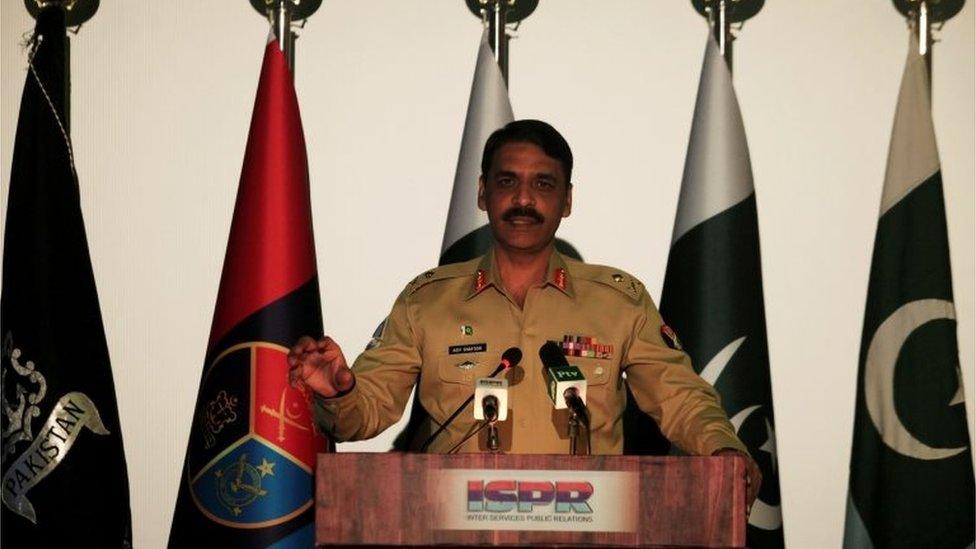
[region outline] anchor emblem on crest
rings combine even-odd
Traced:
[[[262,459],[261,465],[255,466],[247,462],[247,454],[242,454],[238,460],[232,463],[225,469],[216,471],[215,475],[218,479],[218,494],[220,502],[235,515],[239,515],[243,512],[241,508],[251,504],[259,497],[266,496],[269,492],[261,487],[263,476],[274,475],[273,467],[275,463]]]

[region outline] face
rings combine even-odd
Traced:
[[[544,251],[552,242],[562,218],[570,215],[572,198],[570,187],[561,164],[557,159],[547,156],[541,148],[533,144],[514,142],[503,145],[496,151],[488,173],[483,175],[479,182],[478,205],[480,209],[487,212],[493,235],[498,245],[510,251],[528,253]]]

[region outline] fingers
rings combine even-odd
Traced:
[[[747,517],[751,510],[752,506],[757,497],[761,487],[762,481],[762,474],[756,462],[747,454],[738,450],[728,448],[724,448],[714,452],[713,455],[722,455],[737,454],[743,456],[745,463],[745,468],[744,475],[746,483],[746,511]]]
[[[335,385],[339,392],[345,392],[350,390],[354,383],[354,375],[351,369],[344,367],[338,370],[334,378],[335,380]]]
[[[303,356],[307,352],[315,348],[316,342],[314,339],[309,336],[302,336],[292,347],[289,351],[288,356],[288,362],[290,366],[295,366]]]
[[[289,383],[296,388],[309,388],[325,397],[331,397],[342,391],[351,389],[354,382],[354,376],[348,366],[340,347],[332,338],[326,337],[316,340],[307,336],[302,336],[289,351],[288,358],[289,370],[288,375]]]

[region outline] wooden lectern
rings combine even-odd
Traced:
[[[316,478],[316,542],[317,546],[392,545],[520,546],[537,545],[582,546],[646,546],[744,547],[746,533],[744,462],[741,456],[701,457],[591,456],[482,454],[443,455],[390,453],[373,454],[319,454]]]

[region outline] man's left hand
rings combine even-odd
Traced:
[[[745,458],[746,468],[745,474],[746,482],[746,509],[747,517],[751,509],[753,504],[758,495],[762,480],[762,474],[757,464],[751,456],[738,450],[729,448],[724,448],[713,453],[714,456],[725,455],[741,455]]]

